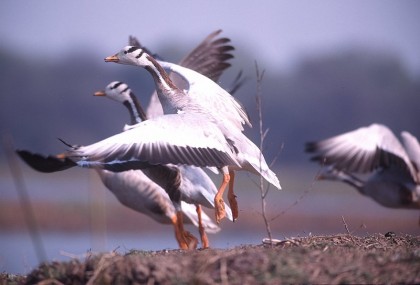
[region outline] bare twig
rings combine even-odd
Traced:
[[[263,128],[262,107],[261,104],[261,84],[265,71],[260,72],[257,62],[255,62],[256,73],[257,81],[256,100],[259,117],[259,123],[260,145],[260,155],[259,159],[260,163],[260,174],[262,171],[262,151],[264,144],[264,140],[268,132],[268,129],[264,131]],[[261,201],[262,215],[265,225],[268,236],[271,241],[272,239],[271,229],[266,213],[266,201],[265,199],[267,195],[269,190],[269,186],[264,190],[264,183],[262,175],[260,175],[260,182],[259,186],[261,195]]]
[[[18,194],[20,203],[26,224],[29,230],[29,232],[36,254],[37,258],[40,263],[47,260],[47,256],[40,234],[37,223],[35,217],[34,211],[30,200],[21,170],[14,154],[12,137],[9,135],[2,135],[3,144],[3,148],[5,152],[7,158],[10,171],[13,177],[16,190]]]
[[[344,218],[344,216],[342,216],[342,220],[345,228],[348,234],[351,235],[351,233],[346,222]]]
[[[305,191],[290,205],[285,209],[275,216],[270,219],[270,221],[273,221],[283,215],[292,208],[296,206],[299,202],[303,200],[308,193],[312,190],[314,185],[317,180],[317,177],[319,177],[319,175],[322,169],[322,166],[318,171],[311,183],[309,187],[310,188],[305,189]]]

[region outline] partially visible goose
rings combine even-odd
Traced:
[[[166,190],[166,185],[174,185],[179,181],[179,189],[170,189],[181,192],[181,199],[188,203],[195,204],[197,212],[201,239],[204,249],[210,246],[200,219],[202,211],[200,205],[210,208],[214,208],[214,203],[213,196],[217,193],[217,189],[213,182],[202,169],[194,166],[183,165],[178,167],[172,166],[168,166],[165,175],[160,174],[155,172],[161,171],[163,167],[154,167],[144,170],[147,176],[156,178],[152,179]],[[128,108],[132,124],[136,124],[147,119],[146,115],[143,110],[140,103],[137,98],[128,86],[124,82],[114,81],[107,85],[104,91],[95,92],[94,96],[103,96],[117,102],[121,103]],[[232,221],[231,210],[226,204],[228,217]],[[125,129],[129,129],[134,126],[126,126]],[[174,194],[168,193],[171,198]]]
[[[250,125],[247,114],[240,104],[226,91],[210,79],[194,71],[177,65],[156,60],[143,49],[132,46],[127,46],[117,54],[106,58],[105,62],[112,62],[143,67],[151,74],[154,80],[158,96],[165,114],[189,114],[193,116],[206,117],[208,121],[214,123],[221,131],[227,142],[233,146],[239,164],[227,164],[220,167],[223,172],[223,180],[218,192],[215,197],[216,214],[216,221],[219,222],[225,215],[223,196],[225,188],[229,185],[228,199],[232,210],[234,219],[238,217],[238,208],[235,195],[233,191],[234,170],[245,170],[262,176],[277,188],[281,189],[279,181],[274,172],[270,170],[258,147],[249,140],[242,132],[244,123]],[[170,78],[162,66],[183,78],[186,91],[181,90]],[[194,128],[201,128],[198,123]]]
[[[368,127],[364,127],[317,142],[311,142],[306,145],[306,151],[315,154],[311,159],[329,166],[320,174],[319,179],[342,181],[354,187],[362,194],[370,197],[383,206],[394,208],[420,208],[420,145],[416,138],[407,132],[402,132],[403,146],[388,127],[378,124],[373,124]],[[363,178],[360,174],[368,175],[367,179]]]

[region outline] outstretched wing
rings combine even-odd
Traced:
[[[332,165],[337,169],[360,173],[367,173],[379,167],[387,167],[392,164],[410,164],[407,154],[401,144],[389,128],[383,125],[377,124],[373,124],[365,127],[320,141],[316,142],[311,142],[306,144],[306,151],[315,154],[311,159],[327,165]]]
[[[174,114],[159,117],[145,121],[128,130],[91,145],[70,149],[66,155],[81,167],[98,167],[120,172],[129,168],[139,168],[170,163],[180,165],[193,165],[201,167],[222,167],[228,165],[237,165],[232,148],[218,128],[204,117],[190,114]],[[142,167],[142,163],[148,164]]]

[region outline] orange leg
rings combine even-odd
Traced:
[[[186,243],[187,247],[187,249],[196,249],[198,242],[198,240],[189,232],[184,229],[183,217],[183,213],[179,211],[178,213],[177,211],[177,216],[178,230],[181,234],[185,243]]]
[[[236,195],[234,193],[234,181],[235,175],[234,171],[229,171],[230,179],[229,183],[228,198],[229,203],[232,211],[233,221],[235,221],[238,217],[238,204],[236,199]]]
[[[223,195],[224,191],[230,180],[230,175],[225,173],[223,176],[223,180],[221,185],[214,199],[215,207],[215,214],[216,222],[219,223],[226,216],[224,203],[223,199]]]
[[[209,248],[209,242],[205,231],[202,222],[202,212],[201,205],[197,204],[196,207],[197,214],[198,218],[199,228],[200,237],[201,237],[202,248]]]
[[[175,216],[172,216],[171,220],[174,227],[175,237],[181,249],[188,249],[188,246],[185,240],[183,233],[179,231],[178,219],[177,215],[173,215]]]

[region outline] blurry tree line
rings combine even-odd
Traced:
[[[420,125],[417,118],[420,108],[420,78],[409,73],[398,57],[390,53],[360,48],[350,48],[323,55],[309,55],[302,58],[294,68],[286,72],[266,72],[262,84],[263,117],[264,125],[269,131],[264,151],[269,159],[281,150],[277,166],[286,168],[288,163],[305,163],[308,158],[303,152],[305,141],[320,139],[376,122],[388,125],[399,135],[400,131],[407,130],[420,138]],[[80,50],[76,50],[70,54],[63,55],[62,59],[40,58],[35,55],[30,58],[23,58],[8,50],[0,50],[0,109],[0,134],[12,134],[16,148],[28,149],[46,154],[62,152],[66,147],[56,139],[61,138],[72,144],[89,144],[120,131],[129,116],[124,108],[106,99],[93,97],[93,92],[104,88],[110,82],[116,80],[126,81],[145,106],[154,87],[150,74],[139,68],[106,63],[102,60],[106,56]],[[229,87],[232,80],[243,66],[249,66],[244,70],[247,80],[237,95],[248,111],[255,127],[245,131],[258,145],[257,115],[255,107],[256,82],[251,53],[241,52],[233,62],[233,66],[222,79],[222,86]],[[174,50],[157,51],[168,60],[175,62],[189,49],[179,48]],[[4,162],[4,154],[0,151],[0,159]],[[265,68],[259,63],[261,69]]]

